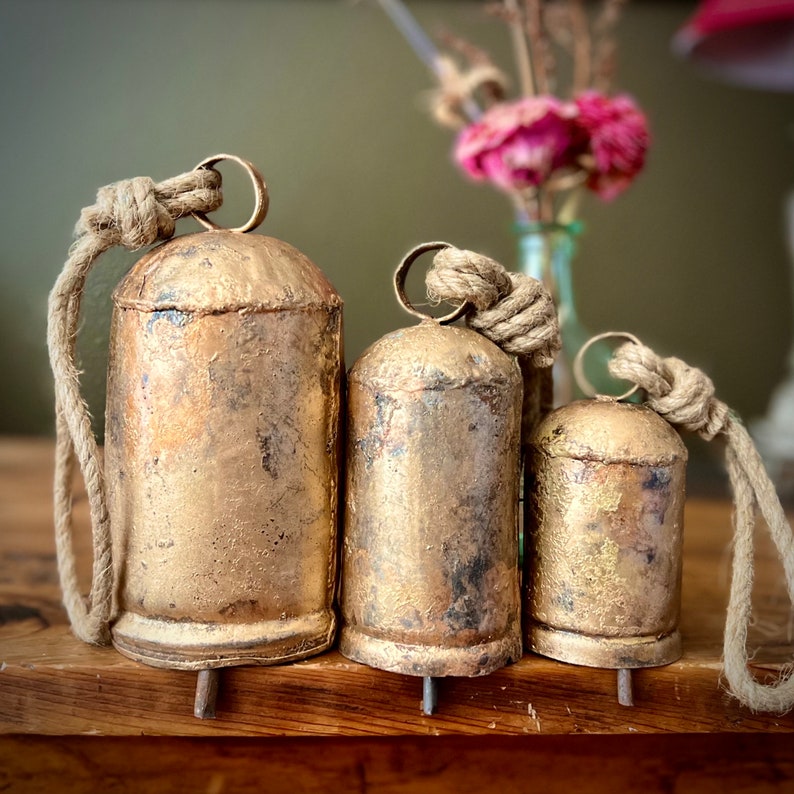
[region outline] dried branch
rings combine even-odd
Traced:
[[[533,68],[529,47],[525,36],[523,16],[516,0],[504,0],[504,7],[508,14],[509,27],[515,54],[522,92],[526,96],[534,95],[536,91]]]
[[[574,47],[574,60],[573,91],[574,95],[583,91],[589,87],[591,80],[591,68],[592,46],[587,16],[582,0],[569,0],[569,11]]]
[[[573,56],[573,38],[571,30],[569,7],[566,2],[555,1],[546,3],[544,7],[543,19],[547,33],[553,41],[570,55]]]
[[[525,0],[525,28],[530,47],[534,68],[536,85],[539,94],[545,94],[549,92],[549,66],[553,67],[553,62],[547,40],[543,32],[541,17],[541,9],[539,0]]]
[[[608,92],[613,82],[616,69],[617,57],[617,42],[614,33],[615,29],[627,0],[604,0],[601,10],[594,23],[595,44],[592,69],[593,73],[593,83],[595,88],[604,92]]]
[[[435,37],[444,48],[451,51],[459,54],[464,58],[472,65],[493,65],[493,61],[485,50],[477,46],[447,29],[445,28],[439,30]]]

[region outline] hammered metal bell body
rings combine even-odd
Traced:
[[[421,677],[484,675],[521,656],[517,529],[521,376],[516,361],[479,333],[426,319],[417,326],[389,334],[369,348],[352,367],[348,381],[348,421],[346,505],[343,550],[340,649],[344,656],[380,669]]]
[[[334,599],[339,468],[338,444],[342,363],[342,301],[319,269],[294,247],[273,238],[230,231],[212,231],[176,238],[151,251],[136,264],[114,293],[106,421],[106,471],[116,584],[116,615],[112,628],[113,643],[121,653],[151,665],[184,669],[203,669],[247,663],[269,664],[301,658],[327,649],[335,633]]]
[[[628,669],[668,664],[681,656],[679,623],[686,449],[677,432],[654,411],[641,406],[599,399],[575,402],[553,411],[540,423],[530,443],[529,527],[525,536],[524,617],[526,646],[534,652],[570,663],[603,668]]]

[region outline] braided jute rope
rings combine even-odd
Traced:
[[[735,497],[733,566],[724,640],[724,670],[731,692],[740,702],[754,710],[783,713],[794,707],[794,677],[781,675],[776,683],[765,685],[755,680],[748,667],[747,634],[752,612],[753,560],[753,534],[757,507],[763,517],[782,561],[789,598],[794,605],[794,537],[774,487],[748,432],[727,405],[715,398],[713,383],[704,373],[676,358],[661,358],[646,346],[629,343],[617,348],[609,365],[609,371],[615,377],[634,382],[647,391],[648,405],[670,423],[698,433],[707,441],[721,435],[726,441],[726,464]]]
[[[506,351],[530,360],[535,367],[542,368],[550,367],[561,347],[560,334],[556,310],[551,296],[541,282],[526,275],[508,272],[502,265],[490,258],[470,251],[449,247],[439,251],[434,257],[432,267],[425,277],[430,300],[458,303],[468,302],[476,310],[467,315],[466,320],[470,327],[486,336]]]
[[[75,348],[81,301],[88,275],[94,263],[102,253],[117,245],[136,250],[173,236],[177,219],[195,212],[209,213],[221,206],[221,178],[217,171],[201,168],[158,183],[144,176],[102,187],[98,192],[96,204],[83,210],[75,230],[76,239],[70,249],[67,261],[49,296],[48,321],[48,347],[55,385],[56,439],[54,492],[54,514],[57,557],[64,603],[75,634],[84,641],[95,644],[108,644],[112,597],[111,542],[103,473],[87,405],[80,392],[79,372],[75,360]],[[75,461],[79,464],[85,483],[90,510],[94,556],[91,589],[87,604],[81,595],[77,579],[73,545],[72,494]]]
[[[517,356],[521,368],[524,385],[522,416],[522,444],[526,441],[538,421],[551,409],[553,398],[552,365],[561,348],[561,340],[557,314],[551,295],[541,282],[527,275],[509,272],[495,260],[471,251],[448,247],[442,249],[434,256],[433,265],[426,275],[427,292],[431,300],[462,304],[466,302],[474,309],[465,316],[467,324],[506,351]]]

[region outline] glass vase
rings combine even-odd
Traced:
[[[583,227],[579,222],[569,224],[551,223],[521,223],[516,225],[518,243],[519,271],[541,281],[549,291],[557,308],[563,345],[553,368],[555,407],[585,396],[573,375],[572,364],[578,352],[592,335],[578,319],[572,273],[572,268],[577,246],[577,239]],[[583,363],[584,374],[597,393],[608,394],[615,392],[615,382],[608,373],[607,364],[613,350],[606,342],[597,342],[588,350]]]

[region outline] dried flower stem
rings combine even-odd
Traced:
[[[541,12],[539,0],[525,0],[525,27],[530,49],[531,56],[534,69],[535,80],[538,93],[545,94],[549,92],[549,80],[548,69],[550,53],[542,30],[541,19]]]
[[[593,61],[593,81],[594,87],[606,93],[610,88],[615,74],[617,45],[614,34],[614,30],[619,19],[626,0],[604,0],[601,11],[594,24],[595,43]]]
[[[597,36],[611,35],[620,17],[624,5],[626,4],[627,0],[604,0],[601,11],[595,21],[594,26],[594,31]]]
[[[569,10],[574,48],[574,58],[573,91],[574,95],[583,91],[589,86],[591,77],[591,62],[592,52],[591,39],[586,11],[581,0],[569,0]]]
[[[538,189],[539,221],[546,223],[551,223],[554,219],[554,194],[552,191],[543,189]]]
[[[493,62],[486,51],[445,28],[438,32],[436,37],[442,46],[460,54],[472,65],[493,65]]]
[[[582,189],[572,189],[566,196],[562,202],[559,210],[557,214],[557,221],[562,224],[570,224],[576,219],[581,201],[582,193]]]
[[[514,204],[516,215],[516,219],[519,224],[526,223],[531,223],[537,220],[539,215],[535,193],[516,191],[510,194]]]
[[[508,14],[508,18],[516,21],[509,24],[518,70],[522,93],[526,96],[531,96],[535,94],[535,84],[533,72],[533,66],[527,41],[524,33],[523,26],[520,22],[522,15],[517,0],[504,0],[504,6]]]

